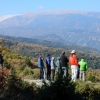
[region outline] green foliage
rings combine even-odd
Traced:
[[[22,43],[23,42],[18,42],[7,40],[3,40],[3,43],[2,44],[9,47],[12,51],[13,51],[18,53],[20,53],[15,55],[16,54],[8,54],[7,53],[6,58],[16,59],[14,58],[20,59],[24,59],[19,55],[20,54],[22,55],[36,58],[40,53],[44,55],[42,56],[46,57],[47,54],[50,53],[50,54],[55,56],[56,57],[60,56],[60,55],[63,49],[64,50],[65,50],[67,56],[69,57],[70,53],[73,48],[77,51],[77,55],[79,59],[79,60],[83,57],[84,57],[88,64],[88,67],[96,69],[100,68],[100,60],[99,62],[100,56],[99,57],[100,53],[100,52],[96,50],[83,47],[74,46],[70,47],[72,46],[62,44],[49,42],[45,41],[39,41],[35,40],[31,41],[33,40],[30,41],[30,39],[28,40],[29,39],[25,39],[25,41],[23,40],[21,40],[25,42]],[[33,62],[32,64],[29,58],[26,58],[26,64],[28,64],[28,66],[32,66],[30,67],[34,66]],[[27,40],[28,43],[26,43]],[[35,43],[33,44],[30,43]]]
[[[38,69],[34,69],[33,79],[39,79],[40,77],[40,71]]]
[[[3,66],[4,66],[8,69],[12,68],[11,67],[9,63],[5,60],[3,64]]]
[[[18,69],[21,73],[25,68],[25,66],[19,66]]]
[[[23,73],[25,76],[29,75],[33,75],[35,73],[29,68],[25,68],[23,72]]]
[[[58,77],[55,82],[50,82],[49,84],[44,82],[44,85],[40,88],[38,88],[37,93],[34,100],[73,100],[75,96],[74,94],[75,88],[75,84],[74,83],[69,80],[71,79],[69,79],[64,78],[63,80],[62,75],[58,75],[59,79]]]
[[[76,83],[76,87],[75,92],[77,96],[78,99],[79,97],[79,100],[82,100],[80,99],[85,100],[99,100],[100,98],[99,94],[100,96],[100,89],[95,89],[92,84],[84,82],[78,81]]]
[[[2,91],[1,94],[3,94],[4,97],[2,97],[6,100],[33,100],[35,91],[34,92],[33,83],[32,86],[28,84],[28,83],[24,81],[20,78],[18,77],[14,74],[13,74],[7,78],[7,84],[3,85],[4,86]]]
[[[94,74],[90,73],[88,73],[87,76],[87,80],[92,82],[96,82],[96,76]]]
[[[30,59],[26,57],[25,60],[25,61],[28,66],[32,66],[33,65],[30,60]]]

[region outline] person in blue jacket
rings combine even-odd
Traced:
[[[44,72],[43,74],[44,70],[43,72],[44,65],[43,58],[41,54],[40,54],[38,58],[38,67],[40,70],[40,79],[45,79],[43,78]]]
[[[47,73],[47,80],[50,80],[51,70],[51,59],[50,54],[48,54],[46,60]]]

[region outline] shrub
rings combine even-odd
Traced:
[[[92,82],[96,82],[96,76],[94,74],[90,73],[88,73],[87,76],[87,80]]]
[[[20,78],[18,77],[13,73],[12,75],[7,78],[7,83],[6,83],[1,86],[0,87],[0,100],[33,100],[34,99],[35,91],[33,87],[34,84],[32,84],[32,86],[28,84],[28,83],[24,81]]]
[[[40,70],[38,69],[34,69],[33,79],[34,78],[35,79],[39,79],[40,77]]]
[[[100,89],[95,89],[91,83],[89,83],[77,81],[76,83],[76,87],[75,91],[76,95],[79,100],[99,100],[100,98],[99,94],[100,96]]]
[[[25,76],[28,75],[33,75],[34,73],[32,70],[32,69],[26,67],[23,72],[23,73]]]
[[[71,79],[69,79],[64,78],[63,80],[62,75],[58,75],[58,76],[55,82],[50,82],[50,84],[44,82],[44,85],[42,87],[37,89],[37,92],[34,100],[73,100],[75,96],[74,97],[75,85],[74,83],[69,80]]]

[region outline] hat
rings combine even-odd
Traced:
[[[74,51],[73,49],[71,53],[76,53],[75,49]]]

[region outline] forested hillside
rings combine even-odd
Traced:
[[[43,46],[51,47],[56,48],[60,48],[64,49],[69,50],[75,49],[77,51],[81,51],[86,53],[95,55],[96,56],[100,56],[100,51],[95,49],[83,46],[76,45],[72,43],[67,41],[67,42],[64,43],[56,42],[49,41],[37,39],[29,38],[15,37],[8,36],[0,35],[0,37],[4,39],[11,40],[18,42],[24,42],[30,44],[28,43],[37,44]]]
[[[4,40],[3,38],[2,43],[2,45],[6,46],[14,52],[16,52],[22,55],[27,56],[32,58],[36,58],[37,60],[38,54],[42,53],[40,54],[44,54],[43,55],[45,58],[47,54],[50,53],[51,55],[52,57],[52,55],[56,57],[59,56],[60,56],[60,55],[63,49],[64,51],[65,49],[67,57],[69,57],[70,53],[72,49],[68,48],[67,49],[61,48],[57,48],[56,46],[56,48],[48,46],[44,46],[36,44],[23,42],[17,42],[9,40]],[[100,68],[100,60],[99,62],[100,56],[96,56],[96,52],[93,52],[93,50],[87,52],[90,52],[88,53],[84,52],[81,50],[77,51],[76,49],[79,60],[83,57],[85,58],[88,63],[88,65],[90,68],[94,68],[95,69]]]

